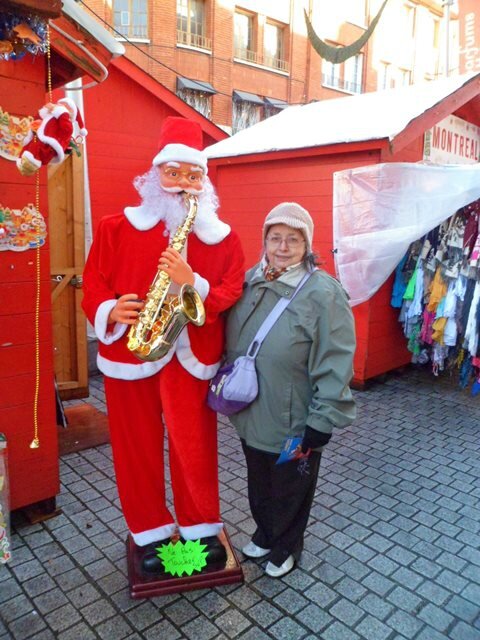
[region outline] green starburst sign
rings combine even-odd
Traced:
[[[189,540],[184,542],[180,541],[175,542],[171,542],[156,549],[158,557],[162,560],[166,573],[181,576],[185,574],[190,576],[195,571],[200,572],[207,564],[206,559],[209,551],[205,551],[206,545],[200,543],[200,540],[191,541]]]

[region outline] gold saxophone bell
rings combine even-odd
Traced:
[[[145,304],[136,321],[129,330],[127,348],[142,361],[155,361],[165,356],[172,346],[186,324],[190,322],[197,326],[202,326],[205,322],[206,313],[200,296],[193,286],[186,284],[182,286],[178,295],[169,295],[168,291],[171,284],[171,279],[160,266],[147,294]],[[179,252],[183,249],[194,222],[198,206],[197,196],[185,194],[184,198],[189,208],[188,213],[183,223],[178,228],[169,245]]]

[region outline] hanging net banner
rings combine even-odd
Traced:
[[[454,212],[480,197],[480,165],[434,165],[403,163],[386,163],[340,171],[334,174],[333,213],[333,236],[337,276],[351,298],[350,303],[353,307],[371,298],[395,269],[412,242],[417,240],[451,216]]]

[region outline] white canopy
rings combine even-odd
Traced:
[[[334,174],[333,230],[337,275],[350,296],[352,306],[368,300],[380,287],[394,270],[412,242],[418,239],[452,215],[460,208],[480,197],[480,165],[445,165],[441,166],[404,163],[386,163],[345,170]]]
[[[214,144],[205,150],[209,158],[228,157],[279,150],[296,149],[340,143],[381,139],[392,139],[404,129],[409,122],[437,104],[479,74],[472,73],[395,89],[325,100],[305,105],[288,107],[278,114],[239,132],[231,137]]]

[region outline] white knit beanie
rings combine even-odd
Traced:
[[[313,221],[308,211],[297,203],[293,202],[283,202],[274,207],[266,216],[263,228],[263,238],[264,242],[269,228],[273,225],[278,224],[284,224],[296,229],[301,230],[304,236],[307,245],[306,249],[309,254],[312,250],[312,245],[314,226]]]

